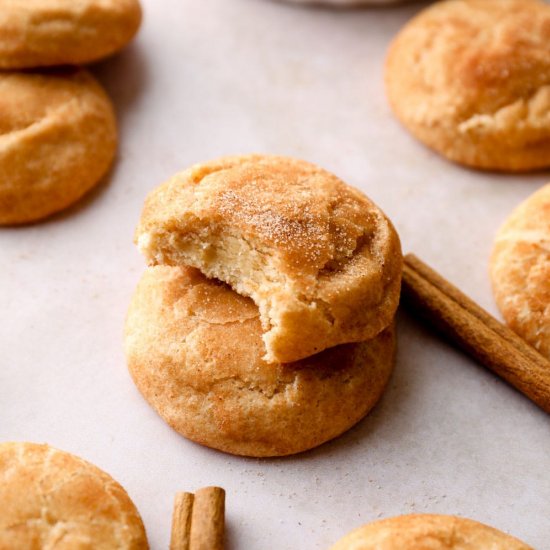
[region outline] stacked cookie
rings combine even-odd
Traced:
[[[126,351],[130,372],[143,395],[169,424],[191,440],[231,453],[252,456],[277,456],[299,452],[323,443],[351,427],[371,409],[384,389],[393,365],[395,345],[393,321],[399,298],[402,261],[399,239],[390,221],[369,199],[328,172],[306,162],[281,157],[252,155],[226,158],[193,167],[173,178],[148,195],[136,236],[138,245],[150,264],[131,303],[126,326]]]
[[[76,68],[58,67],[92,62],[112,54],[124,46],[136,33],[141,21],[141,10],[138,0],[88,0],[77,2],[70,0],[28,0],[24,2],[0,0],[0,70],[0,131],[0,225],[28,223],[41,219],[70,206],[100,181],[110,167],[116,151],[117,135],[114,109],[104,90],[89,72]],[[27,72],[40,67],[42,72]]]

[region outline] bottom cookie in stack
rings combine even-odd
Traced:
[[[257,457],[289,455],[313,448],[339,435],[353,426],[369,412],[381,396],[393,368],[395,353],[395,333],[393,324],[370,341],[338,346],[297,362],[285,364],[268,364],[262,358],[265,352],[258,309],[252,301],[234,292],[225,284],[205,278],[198,270],[185,267],[158,266],[147,269],[138,286],[130,306],[126,324],[125,344],[129,370],[140,392],[166,422],[182,435],[198,443],[232,454]]]
[[[330,550],[515,550],[533,550],[529,546],[515,538],[493,528],[475,521],[453,516],[429,514],[414,514],[385,519],[368,524],[350,533],[334,545]]]
[[[73,455],[44,444],[17,442],[0,443],[0,549],[47,549],[144,550],[148,548],[144,526],[137,510],[124,489],[110,476],[95,466]]]

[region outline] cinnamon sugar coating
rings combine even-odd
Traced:
[[[124,47],[133,37],[141,24],[141,8],[138,0],[0,0],[0,68],[9,69],[32,68],[59,65],[78,65],[98,60],[114,53]]]
[[[193,167],[175,176],[148,195],[136,236],[137,243],[150,264],[187,265],[200,269],[205,275],[224,281],[240,294],[251,297],[259,308],[266,349],[265,360],[272,362],[288,362],[297,360],[342,343],[362,341],[373,337],[392,322],[399,299],[402,260],[399,239],[390,221],[365,195],[345,184],[333,175],[307,162],[275,156],[252,155],[226,158]]]
[[[86,70],[68,70],[54,73],[0,73],[0,225],[27,223],[41,219],[70,206],[100,181],[110,167],[116,150],[117,138],[115,115],[111,102],[95,78]]]
[[[389,100],[396,115],[415,137],[450,160],[477,168],[507,171],[526,171],[550,166],[550,5],[538,0],[446,0],[432,5],[411,20],[401,31],[391,45],[386,62],[386,87]]]
[[[46,445],[10,442],[0,444],[0,550],[24,549],[29,550],[55,549],[60,550],[146,550],[148,546],[144,527],[138,512],[123,488],[107,474],[91,464],[75,456]]]
[[[490,269],[495,299],[508,325],[541,353],[550,360],[550,184],[547,184],[532,195],[516,208],[498,232],[491,258]]]
[[[515,538],[493,528],[469,519],[451,516],[428,514],[412,514],[385,519],[368,524],[352,532],[335,544],[330,550],[534,550]]]
[[[268,363],[263,360],[262,331],[257,308],[251,300],[235,293],[225,284],[205,278],[197,269],[183,267],[155,266],[147,269],[138,286],[129,309],[125,332],[125,347],[129,370],[140,392],[165,421],[184,436],[201,444],[233,454],[259,457],[288,455],[310,449],[341,434],[365,416],[380,398],[394,365],[395,337],[393,325],[369,342],[339,346],[303,360],[288,364]]]

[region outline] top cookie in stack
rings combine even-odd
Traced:
[[[226,158],[193,167],[177,175],[151,193],[147,199],[136,237],[138,245],[150,264],[185,265],[197,268],[208,277],[223,281],[239,294],[250,297],[259,308],[267,361],[285,363],[298,360],[339,344],[364,341],[374,337],[391,324],[398,304],[400,288],[401,256],[399,239],[390,221],[366,196],[345,184],[333,175],[307,162],[275,156],[252,155]]]

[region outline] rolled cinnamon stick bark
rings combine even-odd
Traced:
[[[189,550],[190,544],[191,525],[194,496],[192,493],[183,492],[176,494],[175,498],[172,521],[172,530],[171,535],[170,550]]]
[[[195,494],[182,492],[176,495],[174,503],[170,550],[223,550],[224,544],[225,518],[225,491],[218,487],[207,487],[197,490]]]
[[[197,490],[195,494],[192,516],[192,525],[191,529],[190,550],[223,550],[224,542],[225,508],[225,492],[222,488],[216,487],[208,487]]]
[[[550,413],[550,363],[508,328],[499,322],[474,302],[412,254],[405,255],[402,292],[405,304],[423,317],[432,325],[482,364],[490,369],[520,391],[545,411]]]

